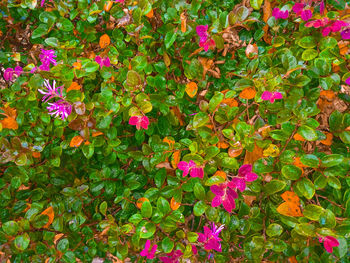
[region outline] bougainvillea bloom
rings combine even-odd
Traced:
[[[238,198],[238,194],[232,189],[233,185],[234,184],[228,183],[223,183],[219,185],[211,185],[210,189],[215,195],[211,203],[212,207],[216,207],[221,205],[222,203],[224,208],[227,212],[231,213],[234,208],[235,210],[235,201],[234,199]]]
[[[177,263],[179,262],[179,258],[184,254],[180,251],[182,250],[178,250],[174,251],[174,249],[171,253],[165,254],[167,255],[163,257],[159,257],[160,260],[164,263]]]
[[[283,11],[278,8],[274,8],[272,12],[272,16],[274,16],[276,20],[279,19],[287,19],[289,15],[289,11],[287,10]]]
[[[130,116],[129,123],[131,125],[136,125],[137,130],[140,130],[142,126],[143,129],[148,129],[149,124],[149,120],[147,116],[132,116],[131,118]]]
[[[53,115],[54,117],[58,117],[60,116],[62,120],[63,120],[69,116],[71,114],[72,110],[72,105],[67,102],[64,100],[59,100],[59,101],[52,103],[47,103],[51,106],[47,107],[47,109],[49,111],[49,115]]]
[[[151,244],[150,240],[147,240],[145,244],[145,245],[144,249],[140,252],[140,255],[143,257],[147,257],[147,259],[153,259],[155,255],[155,253],[157,249],[157,244],[153,245],[151,249],[150,248]]]
[[[7,81],[12,81],[13,77],[14,74],[18,76],[20,76],[21,75],[23,71],[22,67],[18,66],[17,65],[14,69],[12,68],[7,68],[4,72],[4,79]]]
[[[125,0],[115,0],[115,2],[124,3]]]
[[[344,21],[340,20],[330,20],[327,18],[323,18],[321,19],[320,19],[308,22],[305,25],[305,27],[311,27],[318,28],[323,27],[322,31],[322,35],[324,36],[328,36],[331,32],[337,32],[341,31],[342,27],[349,25]]]
[[[179,168],[182,172],[183,170],[183,177],[185,177],[189,172],[191,177],[196,177],[203,178],[204,172],[202,167],[197,167],[194,161],[190,160],[189,162],[182,161],[178,163],[178,170]]]
[[[338,247],[339,245],[339,241],[335,238],[331,236],[327,236],[325,237],[320,237],[319,240],[320,243],[323,243],[325,249],[328,253],[332,253],[333,251],[333,247]]]
[[[207,31],[208,29],[208,25],[200,25],[196,27],[196,31],[198,36],[200,37],[199,46],[204,48],[203,49],[206,51],[208,51],[210,47],[215,47],[215,42],[213,39],[209,39],[209,35]]]
[[[345,40],[349,40],[350,38],[350,28],[348,28],[344,30],[341,32],[341,37]]]
[[[240,167],[238,171],[238,177],[234,177],[231,182],[234,184],[235,188],[239,189],[242,193],[245,190],[246,186],[246,182],[250,182],[255,181],[258,177],[258,175],[252,172],[252,165],[250,164],[245,164]]]
[[[100,56],[96,56],[95,61],[99,64],[101,69],[102,69],[103,66],[108,67],[110,67],[111,63],[110,65],[110,59],[107,57],[102,59]]]
[[[304,5],[305,6],[303,3],[295,3],[292,9],[298,16],[301,16],[301,19],[304,21],[308,21],[312,16],[312,11],[308,9],[304,9]]]
[[[346,79],[345,82],[347,85],[350,85],[350,77]]]
[[[54,79],[53,84],[52,86],[51,86],[48,80],[44,80],[44,85],[46,88],[46,90],[38,89],[38,90],[41,94],[45,95],[42,99],[43,102],[46,102],[51,99],[57,97],[62,98],[63,96],[62,92],[63,86],[56,87],[56,82]]]
[[[262,94],[261,99],[266,101],[269,100],[272,104],[277,99],[282,99],[283,97],[283,96],[280,92],[276,92],[264,91]]]
[[[57,56],[53,53],[56,51],[52,50],[49,50],[41,49],[41,53],[39,56],[40,60],[42,64],[42,65],[39,66],[39,69],[45,71],[49,71],[50,69],[50,64],[52,64],[55,66],[57,63],[55,59]]]
[[[221,252],[222,250],[221,245],[221,241],[222,241],[219,237],[220,232],[221,232],[224,227],[224,225],[222,225],[218,228],[216,227],[214,223],[211,224],[211,229],[205,226],[204,227],[204,234],[202,233],[198,233],[198,242],[204,243],[204,249],[209,250],[216,250],[217,252]]]

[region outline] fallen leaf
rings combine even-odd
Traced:
[[[244,164],[253,164],[254,162],[262,157],[263,157],[263,149],[258,146],[255,144],[254,148],[252,152],[246,151],[245,157],[244,160]]]
[[[185,92],[186,92],[188,96],[192,98],[197,94],[198,88],[197,84],[194,82],[189,82],[191,83],[187,83],[186,86]]]
[[[41,215],[46,215],[50,218],[49,219],[46,225],[43,226],[43,228],[48,228],[51,223],[52,225],[52,223],[54,219],[54,211],[52,206],[49,207],[42,212]]]
[[[252,88],[248,87],[244,89],[243,89],[241,93],[239,95],[240,98],[245,99],[251,99],[255,97],[256,93],[256,91]]]
[[[81,145],[84,140],[82,136],[78,135],[72,138],[70,143],[70,147],[79,147]]]
[[[243,195],[244,201],[248,206],[251,206],[254,201],[256,200],[256,196],[253,196]]]
[[[290,191],[285,191],[281,196],[282,198],[285,202],[279,205],[276,211],[283,215],[288,216],[295,217],[299,217],[303,216],[303,215],[300,208],[300,200],[298,196],[294,192]]]
[[[99,42],[100,47],[103,48],[107,48],[105,47],[109,46],[110,42],[110,37],[106,34],[105,34],[101,36]]]

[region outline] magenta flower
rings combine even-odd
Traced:
[[[320,243],[323,243],[325,249],[328,253],[332,253],[333,251],[333,247],[338,247],[339,245],[339,241],[335,238],[331,236],[327,236],[325,237],[320,237],[319,240]]]
[[[4,79],[7,81],[12,81],[13,77],[14,74],[18,76],[20,76],[23,72],[23,71],[22,67],[18,66],[16,66],[15,69],[11,68],[7,68],[4,72]]]
[[[197,167],[194,161],[190,160],[189,162],[182,161],[178,163],[178,170],[179,168],[182,172],[183,170],[183,177],[184,177],[190,173],[190,176],[193,177],[198,177],[202,179],[204,174],[203,168],[201,167]]]
[[[153,245],[150,251],[150,248],[151,244],[150,240],[147,240],[145,244],[145,245],[144,249],[140,252],[140,255],[143,257],[147,257],[147,259],[153,259],[155,255],[155,253],[157,249],[157,244]]]
[[[46,90],[38,89],[38,90],[41,94],[45,95],[42,99],[43,102],[46,102],[51,99],[56,97],[63,98],[63,96],[62,92],[63,86],[56,87],[56,82],[57,81],[53,80],[53,85],[51,86],[48,80],[44,80],[44,84],[46,88]]]
[[[289,11],[288,10],[282,11],[278,8],[274,8],[272,11],[272,16],[274,16],[276,20],[279,19],[287,19],[289,15]]]
[[[258,177],[258,175],[252,172],[252,165],[250,164],[245,164],[240,167],[238,171],[238,177],[234,177],[230,183],[231,183],[235,186],[234,187],[238,189],[242,192],[245,190],[246,186],[246,182],[250,182],[255,181]]]
[[[224,208],[227,212],[231,213],[234,208],[235,210],[235,201],[234,199],[238,198],[238,194],[232,189],[234,186],[231,181],[230,183],[223,183],[219,185],[211,185],[210,189],[215,195],[211,203],[212,207],[216,207],[221,205],[222,203]]]
[[[266,101],[269,100],[272,104],[277,99],[283,99],[283,95],[279,92],[275,92],[265,91],[262,93],[261,99]]]
[[[325,9],[325,7],[324,0],[322,0],[320,4],[320,14],[323,14]]]
[[[107,57],[102,59],[100,56],[96,56],[95,59],[95,61],[99,64],[101,69],[102,69],[103,66],[108,67],[110,67],[111,63],[110,65],[110,59]]]
[[[148,129],[149,124],[149,120],[147,116],[132,116],[131,118],[130,116],[129,123],[131,125],[136,125],[137,130],[140,130],[141,126],[144,129]]]
[[[52,50],[49,50],[41,49],[41,53],[39,56],[40,60],[42,63],[43,64],[39,66],[39,69],[45,71],[49,71],[50,69],[50,64],[52,64],[55,66],[57,63],[55,59],[57,56],[53,53],[56,51]]]
[[[341,37],[345,40],[349,40],[350,38],[350,28],[348,28],[344,30],[341,32]]]
[[[200,25],[196,27],[196,31],[198,36],[200,37],[199,46],[204,48],[203,49],[206,51],[208,51],[210,47],[215,47],[215,41],[212,39],[210,38],[209,40],[209,35],[207,31],[208,29],[208,25]]]
[[[222,241],[219,237],[220,232],[221,232],[224,227],[224,225],[222,225],[218,228],[216,227],[214,223],[211,224],[211,229],[205,226],[204,227],[204,234],[202,233],[198,233],[199,237],[198,238],[198,242],[204,243],[204,249],[209,250],[216,250],[217,252],[221,252],[222,250],[221,245],[221,241]]]
[[[125,0],[115,0],[115,2],[124,3]]]
[[[324,18],[320,19],[308,22],[305,25],[305,27],[310,27],[319,28],[323,27],[322,31],[322,35],[324,36],[328,36],[331,32],[337,32],[341,31],[342,27],[346,26],[349,24],[344,21],[340,20],[330,20],[327,18]]]
[[[300,15],[303,21],[308,21],[312,16],[312,11],[308,9],[304,9],[304,6],[306,6],[302,3],[295,3],[292,9],[299,17]]]
[[[72,105],[67,102],[64,100],[59,100],[59,101],[51,103],[48,103],[50,106],[46,108],[50,112],[47,114],[51,115],[55,115],[53,116],[56,117],[60,116],[62,120],[63,120],[69,116],[71,114],[72,110]]]
[[[184,254],[180,251],[182,250],[178,250],[174,251],[174,249],[171,253],[165,254],[167,255],[163,257],[159,257],[160,260],[164,263],[179,263],[179,258]]]
[[[350,85],[350,77],[348,77],[345,81],[346,84],[349,85]]]

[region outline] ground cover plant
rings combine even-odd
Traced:
[[[276,1],[262,0],[231,1],[197,0],[121,0],[113,1],[75,0],[9,0],[0,2],[0,200],[0,262],[291,262],[349,262],[350,216],[350,65],[350,5],[343,0]]]

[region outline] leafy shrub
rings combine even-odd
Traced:
[[[1,2],[0,27],[1,97],[0,186],[1,206],[0,253],[1,261],[20,262],[161,262],[246,262],[348,262],[350,227],[349,175],[350,163],[350,74],[348,69],[350,28],[348,20],[349,6],[342,0],[273,3],[267,0],[233,1],[102,0],[50,1],[23,0]]]

